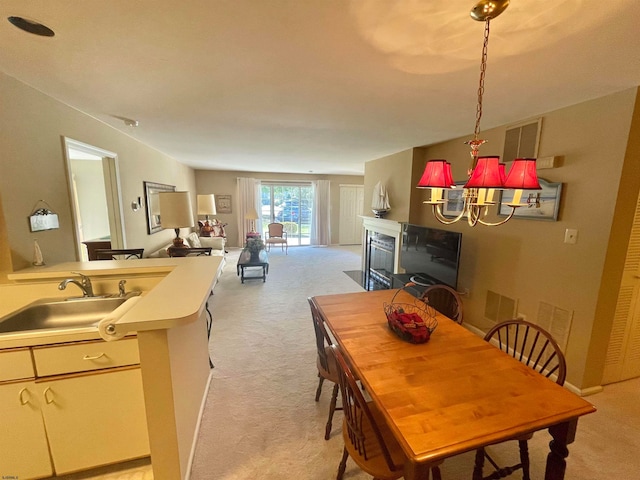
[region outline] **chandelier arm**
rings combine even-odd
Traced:
[[[499,226],[505,223],[511,219],[514,215],[517,207],[511,207],[512,209],[508,216],[504,219],[502,221],[493,223],[487,222],[481,221],[483,220],[478,220],[479,223],[486,226]]]
[[[462,219],[465,213],[465,209],[463,209],[461,213],[456,217],[450,220],[445,217],[442,212],[441,203],[432,205],[434,217],[441,223],[446,225],[450,225],[455,223]]]

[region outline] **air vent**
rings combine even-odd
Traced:
[[[505,162],[510,162],[517,158],[537,158],[541,127],[542,117],[536,121],[508,128],[505,135],[505,142],[502,160]]]
[[[487,292],[485,305],[484,318],[492,325],[497,323],[515,318],[516,314],[517,300],[504,296],[489,290]]]

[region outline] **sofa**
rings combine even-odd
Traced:
[[[225,256],[225,237],[199,237],[196,232],[193,232],[183,239],[185,246],[201,248],[199,247],[212,247],[211,255],[220,256]],[[170,243],[148,255],[149,258],[168,258],[169,256],[167,249],[174,244]]]

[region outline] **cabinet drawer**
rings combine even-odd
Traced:
[[[3,381],[32,378],[35,376],[30,352],[28,348],[20,349],[4,351],[0,351],[0,382]]]
[[[33,349],[36,371],[38,377],[95,370],[122,366],[139,364],[139,354],[136,337],[112,342],[101,341],[43,347],[37,347]]]

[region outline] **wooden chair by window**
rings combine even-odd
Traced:
[[[427,287],[420,298],[444,315],[460,324],[463,322],[463,310],[462,299],[456,290],[446,285],[439,284]]]
[[[144,250],[142,247],[138,249],[99,249],[95,250],[95,254],[96,260],[121,260],[138,259],[142,259]]]
[[[548,332],[536,325],[523,320],[515,319],[497,324],[486,334],[484,338],[517,360],[528,366],[535,371],[555,381],[558,385],[563,385],[566,377],[566,364],[564,356],[560,348]],[[512,439],[518,441],[520,452],[520,463],[512,466],[499,467],[483,448],[477,450],[473,475],[473,480],[491,480],[505,477],[522,468],[522,480],[530,480],[529,468],[528,441],[533,433]],[[490,462],[494,470],[490,475],[484,476],[483,468],[485,458]]]
[[[310,305],[315,334],[317,350],[317,365],[319,381],[316,392],[315,401],[319,401],[323,383],[325,379],[334,383],[332,394],[328,419],[325,430],[325,440],[329,440],[332,427],[332,421],[335,410],[341,410],[342,408],[336,406],[339,387],[338,384],[338,375],[335,357],[331,348],[333,341],[325,329],[323,320],[320,315],[314,300],[311,298],[307,298]]]
[[[395,439],[384,418],[376,407],[374,402],[366,402],[358,386],[354,375],[338,348],[334,344],[332,348],[338,367],[338,379],[342,398],[344,414],[343,427],[343,434],[345,445],[338,471],[337,480],[342,480],[346,467],[346,462],[349,455],[361,469],[376,479],[394,480],[403,476],[404,464],[408,461],[400,446]],[[431,469],[434,480],[441,480],[439,466]]]
[[[176,257],[199,256],[211,256],[212,247],[199,247],[187,248],[173,247],[169,247],[167,250],[169,257]]]
[[[267,228],[268,228],[265,237],[265,243],[269,252],[272,244],[280,244],[282,249],[283,249],[287,255],[288,253],[287,233],[284,229],[284,225],[280,223],[270,223]]]

